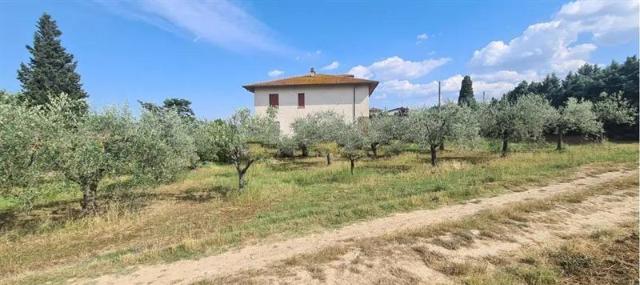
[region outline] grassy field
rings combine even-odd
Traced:
[[[248,270],[218,277],[214,279],[197,281],[193,285],[234,284],[263,284],[270,280],[277,280],[284,284],[292,283],[310,283],[309,279],[332,284],[337,281],[347,284],[353,279],[374,284],[423,284],[426,279],[438,284],[438,275],[455,284],[537,284],[633,284],[638,275],[638,238],[637,205],[632,209],[624,208],[629,215],[623,222],[612,220],[597,222],[598,218],[585,216],[601,211],[611,211],[614,204],[625,200],[636,201],[638,184],[637,174],[619,178],[609,182],[536,199],[526,200],[482,211],[474,215],[429,226],[391,233],[387,235],[352,240],[314,252],[297,255],[258,270]],[[498,250],[501,246],[519,244],[510,251]],[[559,225],[582,223],[571,230]],[[421,268],[430,268],[435,274]]]
[[[265,238],[279,238],[336,227],[357,221],[409,210],[431,208],[535,185],[568,178],[575,172],[588,170],[594,172],[616,169],[637,167],[638,144],[600,144],[573,146],[563,153],[554,152],[552,147],[543,147],[534,151],[513,153],[505,159],[492,152],[454,150],[442,152],[440,167],[429,167],[426,154],[407,152],[395,157],[363,160],[357,164],[354,176],[350,175],[347,163],[339,160],[327,167],[323,158],[264,161],[248,171],[248,189],[242,195],[233,192],[237,182],[234,170],[228,165],[209,165],[192,171],[176,183],[155,187],[131,187],[124,177],[101,186],[105,193],[101,200],[104,211],[100,216],[81,218],[77,216],[79,193],[71,186],[57,182],[44,186],[52,189],[45,199],[40,200],[33,211],[27,213],[17,210],[15,201],[0,198],[0,274],[3,279],[20,275],[15,281],[36,284],[46,281],[61,281],[71,277],[86,276],[123,270],[127,265],[164,262],[216,253],[232,246]]]

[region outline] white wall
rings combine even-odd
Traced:
[[[269,105],[269,94],[279,94],[278,119],[282,134],[292,134],[290,126],[296,118],[303,117],[310,113],[330,110],[343,115],[347,122],[351,122],[353,118],[353,95],[355,87],[355,111],[356,117],[369,117],[369,87],[365,85],[338,85],[334,86],[314,86],[257,88],[254,93],[254,101],[255,113],[264,115]],[[305,108],[298,108],[298,93],[305,93]]]

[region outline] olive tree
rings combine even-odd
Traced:
[[[81,202],[83,213],[95,212],[97,208],[97,191],[100,181],[108,175],[129,168],[127,164],[131,155],[130,148],[133,131],[134,120],[126,110],[108,109],[101,113],[89,113],[78,116],[66,116],[67,112],[73,109],[73,102],[64,99],[67,97],[51,98],[48,108],[54,119],[54,126],[52,130],[55,134],[55,138],[50,141],[50,149],[52,153],[52,162],[55,170],[61,172],[66,179],[79,185],[83,196]]]
[[[174,180],[180,172],[188,168],[193,168],[198,159],[197,151],[192,133],[192,129],[187,121],[174,111],[155,112],[143,111],[135,126],[134,133],[130,146],[132,154],[130,160],[133,166],[132,172],[136,178],[153,182],[164,182]]]
[[[603,124],[630,125],[636,122],[637,111],[631,106],[629,101],[625,99],[622,91],[608,95],[606,92],[601,92],[599,100],[593,107],[597,117]]]
[[[300,149],[303,157],[307,157],[309,154],[309,148],[319,140],[321,135],[320,129],[318,127],[317,114],[309,114],[304,117],[299,118],[295,119],[291,126],[293,133],[293,139]]]
[[[47,156],[47,143],[52,137],[48,116],[40,107],[29,107],[12,100],[0,101],[0,187],[2,194],[14,197],[21,202],[22,206],[27,210],[31,208],[33,201],[39,194],[37,185],[42,181],[49,166],[49,160]]]
[[[327,140],[327,141],[316,144],[315,149],[320,153],[326,157],[326,159],[327,165],[331,165],[332,161],[331,156],[332,153],[336,153],[339,152],[339,147],[335,140]],[[338,129],[333,129],[336,130],[340,130]]]
[[[277,156],[280,157],[290,157],[288,158],[294,157],[294,154],[297,147],[297,143],[296,142],[292,137],[288,136],[281,136],[278,141],[277,144]]]
[[[409,124],[411,128],[407,135],[409,140],[419,144],[425,148],[429,149],[431,156],[431,164],[436,167],[437,161],[437,155],[438,147],[445,141],[454,141],[469,142],[476,139],[478,132],[477,120],[475,119],[471,108],[464,106],[460,106],[450,103],[439,107],[422,108],[411,112],[409,116]]]
[[[234,166],[238,175],[238,187],[239,191],[244,190],[246,184],[245,175],[250,166],[265,155],[264,151],[259,145],[274,145],[278,142],[279,134],[279,127],[277,121],[275,120],[276,112],[275,108],[270,108],[265,116],[252,115],[248,109],[241,109],[234,114],[226,121],[217,138],[222,149]]]
[[[518,100],[510,100],[504,97],[500,100],[494,100],[489,104],[480,104],[481,128],[482,135],[502,140],[501,155],[506,156],[509,151],[509,142],[513,141],[530,140],[538,140],[543,138],[544,131],[550,120],[554,112],[554,110],[544,98],[540,96],[532,94],[521,96]]]
[[[66,95],[51,99],[47,107],[49,114],[53,136],[47,143],[53,170],[62,173],[66,179],[79,185],[82,195],[81,206],[84,214],[97,211],[98,186],[103,179],[111,175],[133,174],[135,178],[141,178],[155,182],[172,180],[182,170],[190,166],[195,156],[195,147],[183,120],[174,112],[143,112],[139,120],[134,119],[127,108],[108,108],[100,112],[90,112],[80,115],[73,113],[75,101],[68,100]]]
[[[366,142],[365,139],[364,126],[362,122],[353,122],[355,123],[346,124],[336,130],[338,135],[337,143],[340,147],[340,154],[350,162],[350,173],[353,175],[356,161],[365,155]]]
[[[217,137],[223,134],[223,130],[225,127],[225,121],[218,119],[213,121],[195,121],[193,125],[193,136],[197,154],[200,161],[205,162],[224,161],[228,160],[221,151],[222,146],[218,144],[222,141]]]
[[[365,124],[365,140],[372,153],[373,157],[377,157],[377,151],[379,146],[388,144],[393,140],[397,140],[402,138],[402,134],[405,129],[404,119],[405,117],[390,115],[387,113],[382,113],[369,119]]]
[[[336,134],[335,130],[340,127],[340,124],[344,124],[344,120],[342,116],[332,111],[326,111],[309,114],[294,121],[291,126],[293,130],[293,139],[298,145],[302,152],[302,156],[308,156],[310,149],[320,143],[324,143],[334,141]]]
[[[587,135],[600,135],[603,131],[603,126],[593,109],[593,104],[589,101],[580,101],[575,98],[569,98],[567,101],[565,106],[561,106],[552,113],[550,126],[554,129],[557,136],[557,150],[563,150],[563,138],[566,132],[571,131]]]
[[[327,111],[318,113],[317,114],[317,126],[320,131],[320,135],[318,140],[315,145],[315,149],[326,157],[327,165],[331,165],[331,154],[338,151],[337,141],[341,134],[341,130],[346,126],[344,117],[333,111]]]

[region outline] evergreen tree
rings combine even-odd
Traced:
[[[555,73],[550,74],[552,75],[547,75],[541,84],[540,90],[532,90],[533,93],[537,94],[542,95],[550,102],[552,106],[558,106],[562,104],[554,101],[562,97],[563,92],[561,80],[557,77]]]
[[[34,35],[34,39],[33,46],[26,47],[31,54],[30,62],[27,64],[22,63],[17,76],[21,83],[23,95],[20,97],[31,105],[45,105],[49,103],[52,96],[56,97],[63,93],[67,94],[69,98],[76,100],[80,100],[84,99],[88,96],[82,88],[80,81],[80,75],[75,71],[77,64],[72,55],[66,52],[65,48],[61,44],[60,37],[62,33],[58,28],[56,23],[49,14],[44,13],[40,18],[37,25],[37,30]],[[83,101],[78,106],[76,110],[79,114],[87,111],[87,104]]]
[[[527,94],[531,93],[529,90],[529,85],[527,81],[522,81],[511,91],[509,91],[506,95],[506,99],[510,102],[516,102],[520,98],[527,95]],[[534,84],[534,88],[535,90],[535,86]]]
[[[532,93],[542,95],[556,108],[561,108],[566,105],[569,99],[573,98],[598,104],[604,102],[612,106],[609,101],[617,101],[622,100],[627,103],[631,113],[636,114],[636,118],[631,124],[621,123],[616,120],[607,120],[604,125],[606,134],[611,137],[622,138],[637,138],[638,132],[637,115],[640,111],[638,107],[639,95],[639,78],[640,63],[636,55],[629,57],[621,64],[613,61],[607,66],[603,68],[596,65],[585,64],[574,72],[569,72],[562,81],[555,74],[547,75],[542,82],[532,82],[528,85],[525,80],[504,96],[511,101],[516,101],[525,94]],[[617,98],[609,98],[613,95]]]
[[[181,117],[190,119],[194,119],[195,115],[191,107],[191,101],[186,99],[176,98],[169,98],[162,101],[165,109],[175,110]]]
[[[472,82],[470,76],[466,75],[463,79],[461,86],[461,87],[458,100],[458,105],[463,106],[474,106],[476,103],[474,96]]]
[[[195,120],[195,114],[191,107],[191,101],[186,99],[176,98],[168,98],[163,101],[163,105],[161,106],[150,102],[138,101],[142,108],[150,112],[155,113],[159,113],[167,111],[173,111],[177,113],[181,117],[190,121]]]
[[[640,62],[637,56],[627,57],[627,58],[621,67],[619,76],[623,77],[623,81],[622,90],[626,99],[630,101],[632,105],[636,108],[636,111],[638,111],[639,101],[639,87],[640,85],[639,80]],[[608,92],[611,94],[614,92]]]

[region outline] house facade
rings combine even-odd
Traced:
[[[309,74],[242,86],[254,94],[254,106],[256,114],[264,115],[270,106],[278,109],[277,117],[282,134],[292,134],[291,124],[297,119],[312,113],[326,111],[333,111],[344,116],[346,121],[351,122],[360,117],[369,117],[369,97],[378,85],[378,81],[356,78],[352,75],[339,75],[317,74],[312,68]]]

